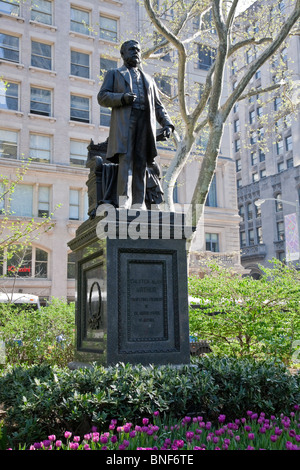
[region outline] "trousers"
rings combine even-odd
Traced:
[[[129,125],[127,152],[118,155],[119,164],[118,167],[117,193],[119,200],[119,207],[128,208],[134,206],[137,208],[145,209],[146,178],[147,154],[149,151],[149,136],[151,132],[150,117],[150,111],[132,108]]]

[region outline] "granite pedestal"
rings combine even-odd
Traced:
[[[187,238],[193,229],[186,227],[183,214],[178,214],[155,211],[127,211],[112,208],[111,214],[103,210],[101,215],[82,224],[76,232],[76,237],[68,244],[76,256],[76,348],[75,361],[82,363],[96,362],[108,367],[119,362],[144,365],[189,364],[190,356],[188,317],[187,262],[186,246]]]

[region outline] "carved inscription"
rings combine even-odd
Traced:
[[[161,341],[167,339],[167,313],[165,305],[165,267],[164,262],[153,262],[149,263],[132,261],[134,262],[129,262],[128,271],[128,295],[127,302],[128,324],[128,341]]]

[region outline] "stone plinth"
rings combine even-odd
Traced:
[[[76,232],[76,238],[69,243],[70,248],[77,254],[76,272],[77,290],[76,315],[76,361],[89,363],[96,362],[108,366],[121,362],[135,364],[188,364],[190,360],[188,317],[187,264],[186,247],[186,239],[192,233],[191,228],[185,225],[183,214],[149,211],[108,210],[102,209],[102,214],[84,223]]]

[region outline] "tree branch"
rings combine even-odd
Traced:
[[[185,47],[184,45],[175,34],[168,29],[160,20],[156,14],[152,6],[151,0],[144,0],[145,8],[151,20],[159,32],[164,35],[173,46],[177,49],[179,61],[178,62],[178,85],[179,103],[181,111],[182,116],[187,126],[189,122],[185,98],[185,81],[186,63],[187,57]]]
[[[276,51],[280,45],[286,38],[288,36],[289,32],[300,17],[300,0],[297,0],[295,7],[293,11],[284,23],[276,38],[273,40],[272,44],[264,50],[258,58],[254,61],[238,84],[234,91],[229,97],[224,104],[221,109],[224,119],[226,119],[230,112],[234,103],[237,101],[248,84],[250,80],[255,73]]]

